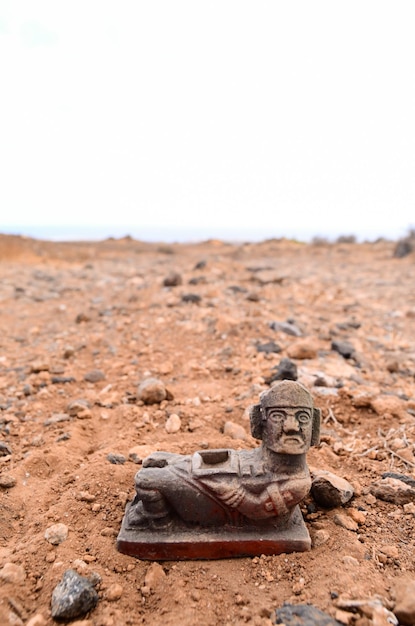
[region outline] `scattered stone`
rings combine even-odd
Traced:
[[[276,370],[267,381],[267,382],[271,383],[275,381],[284,380],[292,380],[297,381],[298,377],[297,365],[287,357],[284,357],[276,368],[272,370]]]
[[[323,545],[329,540],[331,535],[330,534],[327,530],[323,529],[319,529],[314,532],[312,539],[313,545],[315,547],[317,547]]]
[[[69,383],[76,382],[75,378],[71,376],[53,376],[51,379],[51,383],[54,384],[67,384]]]
[[[351,484],[346,480],[330,472],[322,470],[313,472],[313,479],[311,489],[311,494],[314,500],[322,507],[330,509],[343,505],[349,501],[354,496],[354,490]]]
[[[95,369],[88,372],[84,375],[84,380],[88,382],[95,383],[105,380],[105,373],[98,369]]]
[[[336,620],[326,613],[322,611],[313,605],[303,604],[294,605],[290,604],[285,604],[280,608],[276,609],[276,624],[284,624],[284,626],[341,626],[341,623]]]
[[[263,344],[257,344],[256,348],[258,352],[263,352],[267,354],[276,353],[282,352],[281,351],[281,347],[273,341],[270,341]]]
[[[154,561],[149,567],[146,573],[144,582],[147,589],[153,592],[166,581],[166,574],[164,570],[160,564]]]
[[[395,588],[395,596],[396,600],[394,612],[399,621],[399,623],[408,626],[415,624],[415,580],[401,579]]]
[[[71,417],[81,417],[88,413],[90,408],[90,403],[86,399],[80,398],[72,401],[67,405],[66,409],[68,413]]]
[[[23,388],[23,395],[27,397],[32,395],[33,391],[33,389],[31,385],[29,384],[25,384]]]
[[[147,405],[156,404],[160,403],[167,398],[167,392],[166,388],[164,384],[161,380],[154,378],[147,378],[141,382],[138,388],[137,395],[138,400],[142,401]]]
[[[403,509],[406,514],[410,514],[415,515],[415,504],[414,502],[410,502],[408,503],[403,505]]]
[[[224,425],[223,431],[224,435],[231,437],[233,439],[247,440],[248,436],[246,431],[244,427],[238,424],[231,421],[227,421]]]
[[[287,350],[288,357],[302,360],[307,359],[313,359],[317,357],[318,353],[318,345],[316,341],[311,338],[304,338],[306,339],[301,339],[290,345]]]
[[[54,589],[52,594],[51,609],[53,619],[70,620],[82,616],[95,607],[98,601],[98,595],[90,581],[73,570],[66,570],[60,583]]]
[[[0,442],[0,457],[4,456],[8,456],[12,454],[12,450],[9,445],[4,442]]]
[[[75,348],[71,346],[66,346],[63,353],[63,358],[68,359],[72,357],[75,353]]]
[[[112,464],[118,465],[119,464],[123,464],[126,462],[126,458],[124,455],[116,453],[109,453],[107,456],[107,460]]]
[[[343,528],[354,532],[358,530],[358,524],[350,517],[344,514],[340,513],[336,513],[333,518],[333,521],[339,526]]]
[[[262,285],[271,284],[281,284],[286,278],[286,276],[281,274],[278,270],[269,269],[266,269],[253,273],[252,280],[256,281]]]
[[[394,559],[398,559],[399,557],[399,551],[397,547],[393,545],[385,545],[379,547],[379,551],[383,554],[390,558]]]
[[[201,301],[201,296],[197,294],[191,293],[186,293],[188,294],[184,294],[181,296],[181,300],[186,303],[190,303],[199,304]]]
[[[370,403],[371,407],[378,415],[382,415],[389,414],[397,417],[401,417],[405,411],[404,401],[396,396],[388,395],[383,395],[375,398],[372,398]]]
[[[47,541],[53,545],[58,545],[62,543],[67,539],[69,530],[65,524],[61,523],[57,523],[47,528],[45,532],[44,536]]]
[[[402,239],[397,242],[393,254],[393,258],[403,258],[408,255],[412,253],[414,249],[413,242],[409,239]]]
[[[338,353],[346,359],[350,358],[355,354],[355,350],[354,346],[350,343],[346,341],[334,340],[331,345],[332,350]]]
[[[16,585],[20,585],[24,583],[26,578],[26,573],[23,567],[15,563],[8,562],[4,564],[3,569],[0,569],[0,579],[7,583],[15,584]]]
[[[120,584],[116,583],[113,583],[107,590],[105,594],[105,599],[108,601],[113,602],[117,601],[122,597],[123,593],[123,588]]]
[[[168,418],[165,424],[165,429],[167,433],[171,434],[179,432],[181,428],[181,420],[179,416],[179,415],[172,413]]]
[[[200,270],[205,268],[207,264],[206,260],[201,260],[194,266],[194,270]]]
[[[409,476],[388,472],[382,475],[382,479],[372,484],[370,488],[371,493],[377,498],[401,506],[415,501],[415,480]]]
[[[49,418],[44,421],[44,426],[48,426],[54,424],[63,422],[68,421],[71,419],[70,415],[67,413],[56,413],[58,414],[54,414]]]
[[[366,624],[368,619],[373,620],[369,622],[375,626],[398,626],[398,621],[393,613],[384,607],[381,598],[377,597],[359,600],[350,599],[346,597],[338,600],[336,604],[340,610],[345,610],[354,614],[353,624],[356,620],[356,614],[362,616],[365,621],[362,623]],[[356,622],[359,623],[360,619]]]
[[[285,322],[280,322],[274,321],[269,324],[270,328],[278,332],[283,332],[289,335],[296,337],[301,337],[302,333],[298,326],[293,323],[289,321]]]
[[[30,369],[31,373],[38,373],[46,371],[49,371],[50,367],[49,363],[45,361],[41,360],[37,360],[31,364]]]
[[[10,475],[6,474],[2,474],[1,476],[0,474],[0,488],[7,489],[11,488],[15,486],[17,482],[16,478]]]
[[[359,566],[359,560],[354,557],[349,555],[345,555],[342,559],[342,561],[345,565],[355,567]]]
[[[181,274],[176,271],[171,271],[164,279],[162,284],[166,287],[173,287],[181,285],[183,281],[182,278]]]
[[[75,321],[78,325],[79,324],[83,322],[89,322],[91,319],[91,317],[87,314],[83,312],[81,312],[76,316]]]
[[[360,525],[361,525],[365,524],[367,512],[351,507],[350,506],[347,510],[348,515],[356,522]]]

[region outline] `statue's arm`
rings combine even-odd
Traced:
[[[276,482],[269,483],[259,494],[252,493],[236,480],[229,481],[203,480],[204,484],[226,505],[237,510],[242,514],[251,519],[265,519],[285,514],[289,512],[297,503],[301,501],[308,492],[310,487],[310,482],[308,477],[291,479],[281,486]]]

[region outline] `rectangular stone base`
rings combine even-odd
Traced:
[[[156,560],[214,559],[236,557],[268,555],[275,555],[283,553],[298,552],[310,550],[311,542],[309,534],[302,517],[299,507],[295,508],[288,524],[284,528],[256,527],[238,528],[234,527],[206,528],[174,527],[168,530],[136,529],[130,529],[126,527],[126,520],[129,506],[128,504],[117,541],[117,549],[121,552],[141,559]]]

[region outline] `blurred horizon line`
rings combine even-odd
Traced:
[[[130,237],[140,241],[152,243],[196,243],[212,239],[216,239],[232,242],[258,242],[271,239],[291,239],[306,242],[321,240],[335,241],[340,238],[353,238],[358,242],[386,239],[392,241],[399,239],[410,233],[413,228],[409,225],[405,227],[358,229],[315,229],[295,228],[277,229],[267,228],[215,227],[185,228],[165,226],[147,226],[106,224],[97,226],[89,225],[23,225],[0,226],[0,234],[19,236],[51,241],[98,241],[111,238],[121,238]]]

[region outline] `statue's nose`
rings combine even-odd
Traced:
[[[286,419],[284,423],[284,428],[283,428],[285,432],[293,431],[298,432],[299,430],[299,425],[294,415],[290,414],[289,414]]]

